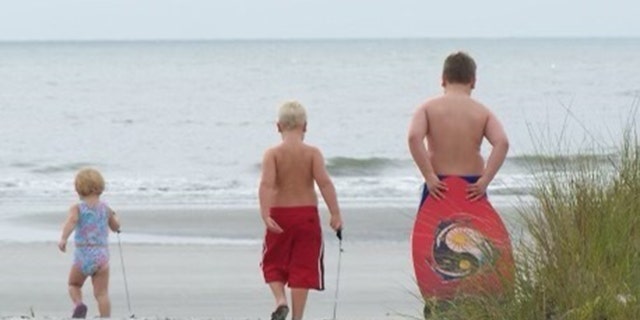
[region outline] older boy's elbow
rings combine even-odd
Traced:
[[[509,150],[510,144],[508,139],[506,138],[500,140],[496,143],[496,147],[500,147],[499,148],[504,150],[505,153]]]

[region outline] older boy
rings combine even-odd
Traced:
[[[509,145],[507,137],[499,121],[491,111],[479,102],[471,98],[471,91],[475,88],[476,76],[476,64],[470,56],[463,52],[456,52],[448,56],[445,61],[442,76],[443,94],[428,100],[415,111],[409,127],[408,142],[411,154],[425,181],[425,189],[423,201],[428,194],[440,200],[446,187],[439,177],[450,175],[462,176],[470,182],[467,190],[469,199],[476,200],[484,196],[488,186],[505,160]],[[480,148],[484,137],[493,147],[486,164],[480,153]],[[428,147],[424,144],[425,137]]]
[[[318,201],[313,182],[317,184],[331,215],[330,225],[333,230],[342,229],[342,221],[334,186],[325,167],[323,157],[320,150],[303,142],[307,124],[305,108],[299,103],[291,101],[280,106],[277,127],[282,139],[281,143],[265,152],[262,164],[262,172],[259,193],[261,215],[267,229],[265,237],[262,264],[263,275],[276,300],[276,308],[271,317],[272,320],[285,320],[289,310],[284,285],[288,284],[291,289],[292,320],[302,320],[309,289],[324,290],[323,245],[317,206]]]

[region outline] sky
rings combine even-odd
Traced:
[[[372,38],[461,38],[484,37],[640,37],[640,1],[634,0],[456,0],[442,1],[416,0],[0,0],[0,41],[57,40],[78,40],[245,39]]]

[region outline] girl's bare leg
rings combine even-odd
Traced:
[[[70,270],[68,284],[68,290],[69,294],[74,306],[82,303],[82,287],[87,277],[83,274],[81,270],[75,265],[73,265]]]
[[[111,314],[111,307],[108,288],[109,284],[109,265],[105,265],[100,267],[96,273],[92,276],[92,280],[94,295],[97,301],[100,317],[109,318]]]

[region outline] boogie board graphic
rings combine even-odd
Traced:
[[[508,233],[502,221],[485,196],[477,201],[466,200],[466,189],[468,182],[458,177],[447,177],[443,179],[448,188],[443,199],[438,200],[428,196],[418,211],[412,234],[412,253],[415,275],[421,293],[424,298],[435,298],[439,300],[451,299],[458,294],[499,293],[512,283],[514,278],[512,249]]]

